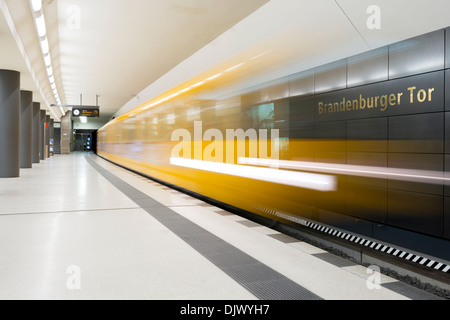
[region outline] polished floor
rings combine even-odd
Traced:
[[[21,172],[21,177],[16,179],[0,179],[0,299],[139,299],[162,300],[265,300],[290,299],[361,300],[435,299],[435,296],[383,275],[376,275],[368,269],[228,212],[129,172],[94,155],[85,153],[75,153],[70,155],[57,155]]]

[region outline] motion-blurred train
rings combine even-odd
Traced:
[[[247,86],[250,75],[260,68],[267,67],[264,54],[201,76],[186,82],[111,121],[98,132],[98,155],[142,174],[227,205],[272,219],[295,224],[313,221],[361,235],[450,260],[450,190],[448,185],[450,162],[450,86],[450,32],[447,28],[255,86]]]

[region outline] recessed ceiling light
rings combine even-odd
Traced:
[[[46,38],[42,40],[41,41],[41,45],[42,53],[45,55],[49,54],[49,44],[47,38]]]
[[[38,12],[42,10],[42,0],[31,0],[31,3],[32,9],[34,13]]]
[[[36,23],[36,25],[39,37],[41,38],[45,36],[46,34],[46,29],[45,20],[43,15],[41,15],[41,16],[35,19]]]

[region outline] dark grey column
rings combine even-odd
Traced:
[[[53,149],[53,150],[49,151],[49,153],[50,157],[54,155],[54,138],[54,119],[50,119],[49,128],[49,140],[52,141],[53,141],[53,144],[50,144],[49,142],[49,148],[50,150],[50,145]]]
[[[0,70],[0,178],[10,178],[19,177],[20,173],[20,73],[15,71],[5,70]]]
[[[40,128],[40,115],[41,117],[40,110],[40,103],[33,103],[33,126],[32,133],[33,131],[32,144],[32,155],[33,163],[36,164],[40,163],[40,133],[41,135]]]
[[[48,115],[46,116],[45,133],[45,157],[46,159],[49,158],[49,147],[50,133],[49,135],[50,129],[49,131],[50,116]]]
[[[20,100],[21,105],[20,126],[20,168],[32,168],[32,136],[33,114],[33,93],[29,91],[21,91]]]
[[[45,160],[45,126],[46,116],[46,112],[45,110],[41,110],[40,113],[40,160]]]
[[[69,154],[71,153],[71,149],[72,121],[72,114],[71,112],[67,112],[65,116],[61,118],[61,154]]]

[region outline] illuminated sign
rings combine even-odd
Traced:
[[[72,111],[72,116],[75,117],[99,117],[100,115],[99,108],[89,108],[91,109],[85,108],[74,108]]]

